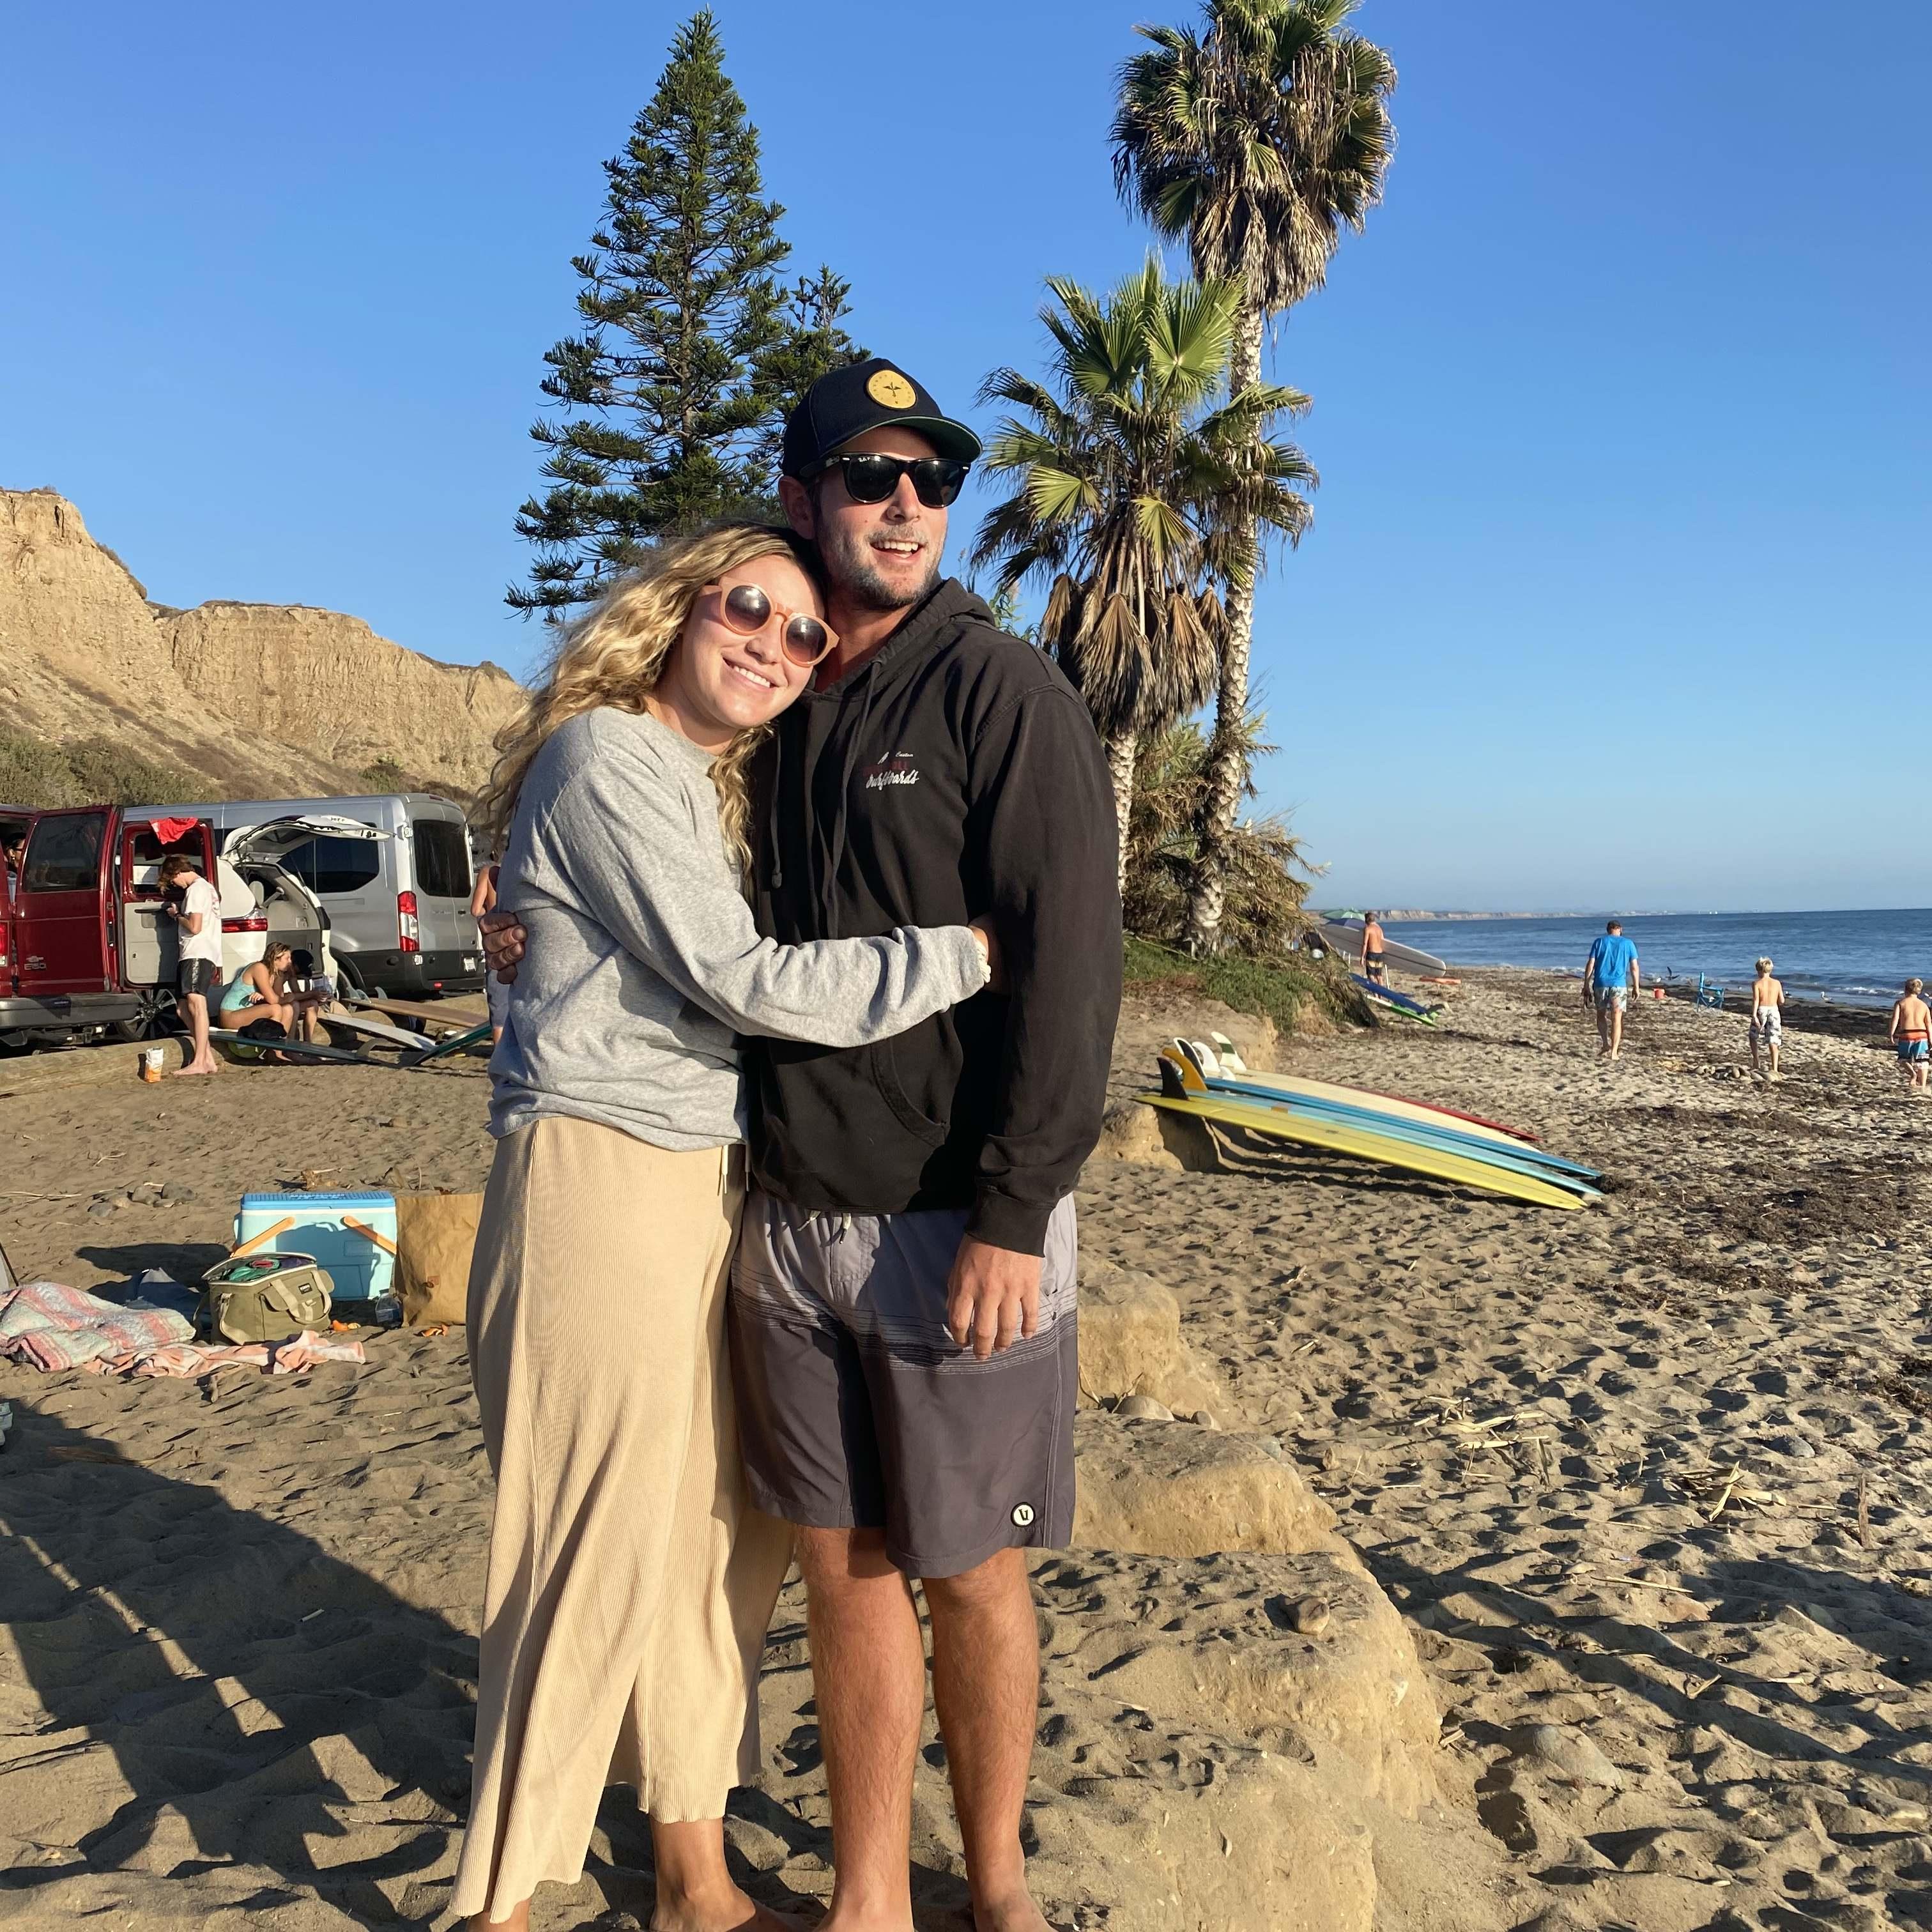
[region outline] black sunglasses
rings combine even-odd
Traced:
[[[785,618],[781,633],[781,646],[785,657],[794,664],[807,669],[818,664],[836,645],[837,636],[818,618],[805,613],[777,612],[766,593],[756,584],[742,582],[720,592],[721,614],[726,625],[736,633],[748,638],[762,632],[776,614]]]
[[[818,474],[836,466],[841,470],[847,494],[854,502],[869,504],[885,501],[896,491],[901,476],[910,476],[920,502],[928,508],[948,507],[958,499],[970,466],[962,460],[940,458],[912,459],[878,454],[837,454],[826,460]]]

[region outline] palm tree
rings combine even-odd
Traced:
[[[988,513],[978,532],[971,567],[996,566],[995,595],[1008,596],[1030,578],[1048,589],[1039,634],[1085,698],[1108,748],[1125,872],[1136,742],[1202,705],[1214,685],[1225,620],[1212,582],[1232,566],[1224,533],[1234,526],[1298,534],[1310,513],[1298,488],[1315,480],[1300,452],[1266,433],[1277,416],[1306,406],[1298,392],[1257,383],[1221,403],[1235,310],[1234,290],[1224,282],[1168,284],[1153,260],[1102,298],[1069,280],[1052,278],[1042,319],[1054,342],[1050,384],[1002,368],[982,386],[981,402],[1005,402],[1024,414],[1002,420],[987,450],[986,468],[1018,478],[1014,493]]]
[[[1236,394],[1258,380],[1264,324],[1322,286],[1343,224],[1358,229],[1379,198],[1394,142],[1387,104],[1397,76],[1384,51],[1344,26],[1358,0],[1204,0],[1203,30],[1141,27],[1154,46],[1124,63],[1112,137],[1117,187],[1162,235],[1186,241],[1197,276],[1232,280],[1239,291],[1229,375]],[[1202,829],[1202,864],[1190,911],[1186,943],[1196,952],[1213,945],[1221,922],[1222,856],[1247,777],[1243,742],[1262,529],[1237,529],[1230,550],[1246,563],[1227,579],[1226,626]]]

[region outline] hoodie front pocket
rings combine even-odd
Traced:
[[[883,1099],[908,1133],[935,1148],[944,1142],[950,1130],[950,1102],[963,1065],[963,1051],[950,1015],[941,1013],[872,1048],[874,1080]]]

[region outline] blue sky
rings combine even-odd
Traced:
[[[1791,908],[1923,903],[1925,867],[1889,862],[1900,828],[1922,816],[1932,389],[1927,144],[1911,134],[1932,81],[1932,8],[1880,0],[1841,19],[1786,0],[1550,5],[1546,0],[1366,0],[1356,22],[1396,58],[1401,146],[1387,201],[1280,335],[1275,371],[1316,398],[1298,434],[1324,476],[1313,532],[1264,590],[1256,650],[1280,754],[1262,770],[1263,806],[1292,810],[1333,902],[1507,908]],[[682,8],[552,0],[541,18],[505,4],[158,9],[111,1],[16,13],[1,74],[0,484],[61,488],[163,602],[231,597],[331,605],[430,655],[531,669],[543,640],[500,602],[527,560],[510,522],[537,469],[528,438],[544,347],[572,325],[570,255],[586,242],[610,154],[653,85]],[[855,284],[856,329],[962,410],[988,367],[1040,362],[1042,276],[1112,281],[1148,245],[1114,200],[1105,140],[1114,70],[1139,18],[1186,19],[1192,0],[1000,0],[918,9],[718,0],[731,72],[750,105],[799,268],[828,260]]]

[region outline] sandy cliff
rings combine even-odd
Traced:
[[[182,612],[153,604],[119,557],[90,536],[76,506],[50,490],[0,491],[0,725],[58,741],[104,734],[182,764],[230,792],[325,794],[367,789],[362,773],[378,760],[391,760],[416,782],[461,792],[474,789],[489,769],[491,739],[520,702],[520,687],[498,668],[443,665],[379,637],[360,619],[320,609],[216,601]]]

